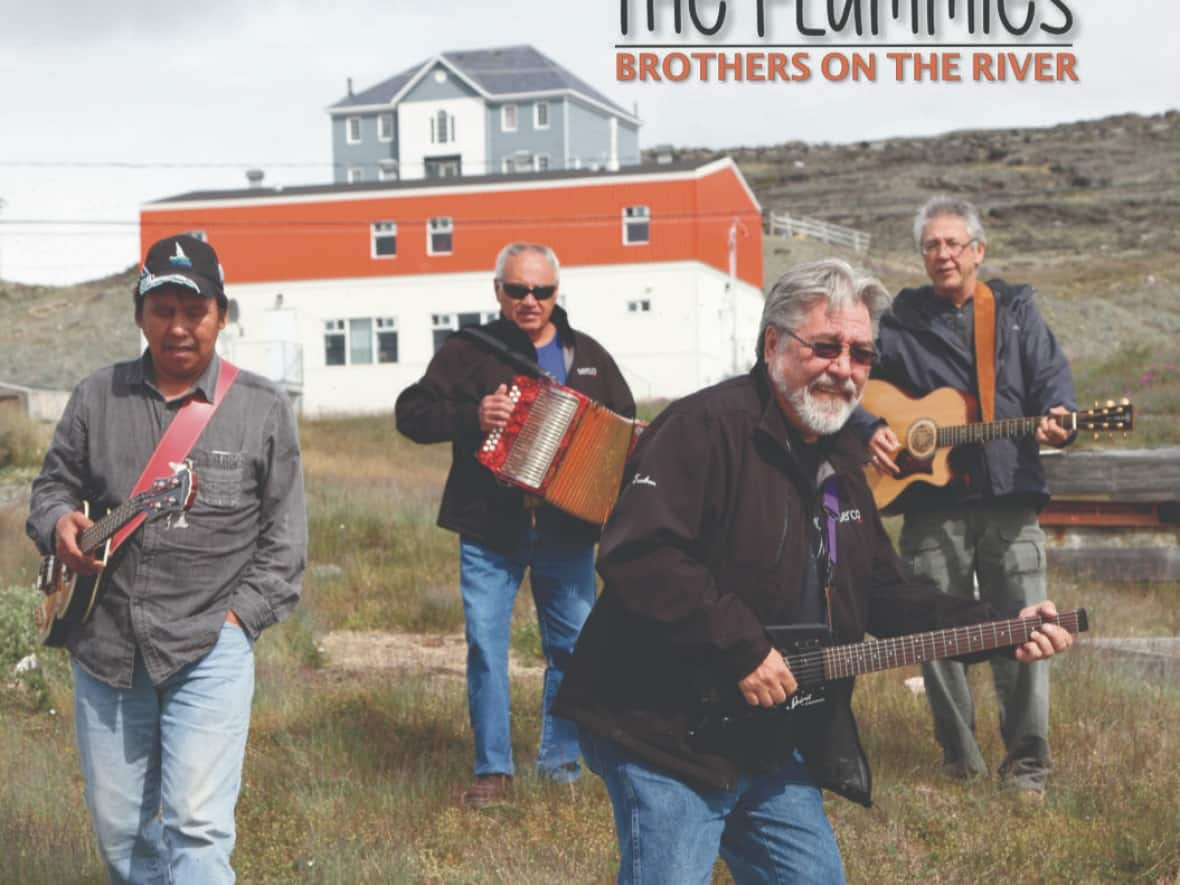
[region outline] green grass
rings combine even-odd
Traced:
[[[513,741],[520,771],[514,803],[473,813],[455,802],[470,777],[471,747],[463,679],[416,671],[343,672],[330,667],[318,648],[321,635],[336,629],[407,630],[450,635],[461,630],[454,536],[433,526],[450,448],[414,446],[397,436],[388,417],[303,423],[311,531],[311,566],[297,615],[263,635],[257,646],[258,685],[239,807],[235,866],[242,882],[394,883],[577,883],[612,881],[616,854],[609,804],[600,781],[590,776],[571,789],[540,782],[529,772],[539,729],[539,681],[528,677],[513,684]],[[1065,883],[1172,883],[1180,873],[1180,691],[1111,662],[1083,644],[1053,663],[1052,742],[1057,766],[1046,802],[1034,810],[1018,805],[991,780],[966,786],[941,780],[926,704],[902,685],[913,668],[874,674],[859,681],[856,702],[862,737],[873,765],[876,805],[868,810],[834,797],[826,801],[852,882],[974,882],[1013,878]],[[25,883],[102,882],[85,807],[74,745],[68,672],[62,652],[42,652],[41,686],[10,677],[12,662],[33,647],[25,616],[34,597],[27,587],[36,558],[22,532],[24,513],[0,509],[0,588],[0,614],[0,880]],[[1087,606],[1094,636],[1180,635],[1180,585],[1084,584],[1056,571],[1049,576],[1052,596],[1062,607]],[[993,766],[1000,757],[996,707],[986,666],[973,668],[982,745]],[[535,657],[540,651],[528,590],[519,596],[512,633],[515,651]]]

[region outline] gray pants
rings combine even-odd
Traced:
[[[1024,607],[1046,599],[1044,534],[1031,507],[1002,503],[959,510],[945,510],[906,514],[899,541],[901,555],[917,574],[931,578],[943,593],[972,599],[976,591],[1002,617],[1013,617]],[[990,660],[1000,716],[1000,729],[1007,753],[998,773],[1015,788],[1042,789],[1052,763],[1048,744],[1049,662],[1022,664],[1000,655]],[[936,737],[943,750],[945,765],[950,773],[965,777],[986,774],[988,770],[975,736],[975,712],[964,663],[945,660],[924,664],[922,669]]]

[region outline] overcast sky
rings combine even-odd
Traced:
[[[619,0],[500,0],[483,4],[453,0],[211,0],[173,5],[152,0],[0,0],[0,278],[47,283],[74,282],[119,270],[138,261],[137,208],[146,201],[195,189],[244,187],[246,168],[264,168],[268,185],[330,182],[331,144],[327,106],[344,96],[348,76],[360,90],[441,51],[531,43],[644,120],[640,146],[668,143],[720,148],[797,140],[838,142],[984,127],[1037,126],[1126,112],[1157,113],[1180,106],[1180,59],[1169,38],[1180,30],[1180,4],[1165,0],[1009,0],[1007,5],[1022,16],[1029,7],[1042,19],[1060,22],[1062,2],[1076,19],[1068,39],[1077,58],[1078,83],[933,84],[895,83],[891,73],[874,83],[828,83],[816,76],[806,83],[618,83],[615,74],[616,43],[680,41],[668,25],[653,35],[634,31],[624,40],[619,29]],[[764,0],[771,31],[759,42],[753,21],[757,0],[728,0],[726,30],[700,44],[800,42],[793,20],[797,1],[818,13],[827,5],[816,0]],[[716,16],[717,0],[697,0],[706,22]],[[668,23],[672,0],[655,0]],[[913,39],[897,30],[880,38]],[[1042,32],[1027,35],[1043,42],[1054,38]],[[630,0],[638,14],[645,0]],[[992,41],[1013,39],[993,31]]]

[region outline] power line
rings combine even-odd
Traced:
[[[160,226],[227,229],[237,233],[254,229],[269,233],[278,228],[294,228],[309,232],[329,232],[358,227],[367,228],[375,222],[393,222],[399,225],[427,224],[433,218],[451,218],[454,224],[469,227],[537,225],[568,227],[589,227],[622,222],[624,217],[617,211],[606,214],[526,216],[459,217],[442,213],[420,217],[398,217],[396,212],[383,209],[363,218],[341,219],[300,219],[292,217],[242,220],[205,215],[192,217],[172,215],[131,220],[109,219],[0,219],[0,229],[20,226],[122,227],[135,228]],[[633,223],[646,222],[653,225],[682,224],[700,221],[762,218],[758,210],[744,206],[704,211],[655,212],[645,218],[627,219]],[[154,211],[168,212],[167,206],[162,206]],[[67,230],[52,235],[71,235]],[[73,233],[84,235],[92,232],[78,231]]]

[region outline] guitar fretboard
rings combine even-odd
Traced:
[[[967,443],[980,442],[999,439],[1009,439],[1034,435],[1040,422],[1041,417],[1020,417],[987,422],[981,422],[962,425],[937,427],[937,447],[951,447]],[[1077,412],[1064,415],[1052,415],[1054,419],[1075,430],[1077,429]]]
[[[1029,618],[995,621],[892,638],[825,648],[816,651],[788,656],[787,663],[800,685],[805,687],[828,681],[923,662],[1024,644],[1043,623],[1053,623],[1075,634],[1086,630],[1088,625],[1084,608],[1060,613],[1055,619]]]
[[[139,512],[142,496],[136,496],[126,501],[100,519],[82,532],[79,541],[79,548],[86,554],[90,554],[109,539],[124,525]]]

